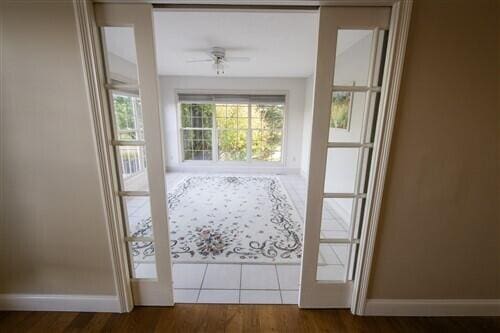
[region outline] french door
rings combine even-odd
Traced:
[[[152,6],[148,4],[96,4],[94,8],[96,21],[102,48],[104,89],[108,106],[108,142],[112,147],[115,164],[115,198],[117,205],[121,208],[122,232],[122,252],[127,254],[130,280],[135,305],[172,305],[173,301],[166,198],[162,132],[161,125],[153,33]]]
[[[384,77],[384,67],[391,10],[387,7],[321,7],[320,12],[310,159],[301,286],[299,305],[303,307],[350,307],[353,299],[354,282],[358,276],[360,254],[363,249],[363,237],[366,232],[373,188],[373,173],[379,145],[377,133],[381,119],[379,108]]]

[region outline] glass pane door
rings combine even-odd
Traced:
[[[300,302],[300,307],[349,307],[351,303],[353,282],[358,261],[362,230],[370,222],[366,220],[368,204],[370,200],[369,186],[377,126],[383,78],[390,12],[388,8],[351,7],[321,7],[320,12],[320,22],[315,86],[315,102],[314,107],[308,194]]]
[[[107,92],[109,111],[109,142],[113,146],[116,176],[116,195],[121,208],[123,225],[122,232],[123,245],[128,255],[130,278],[133,293],[134,303],[138,305],[173,305],[168,231],[164,166],[159,112],[157,80],[154,53],[151,5],[97,4],[95,8],[96,20],[99,29],[103,55],[105,88]]]

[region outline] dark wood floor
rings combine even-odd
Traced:
[[[420,318],[398,317],[364,317],[354,316],[347,310],[300,310],[296,306],[278,305],[177,305],[173,308],[147,307],[136,307],[133,312],[125,314],[57,312],[0,312],[0,332],[77,332],[81,331],[148,332],[276,332],[439,332],[500,332],[500,318]]]

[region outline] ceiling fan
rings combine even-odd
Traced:
[[[195,59],[187,60],[188,63],[211,62],[214,66],[216,70],[217,75],[224,74],[224,68],[228,63],[237,62],[246,62],[250,61],[250,57],[226,57],[226,49],[221,47],[214,47],[210,49],[206,52],[210,55],[208,58]]]

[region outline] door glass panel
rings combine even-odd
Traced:
[[[105,59],[107,71],[107,75],[106,75],[108,83],[133,84],[137,84],[138,80],[136,49],[135,45],[134,30],[132,27],[103,27],[102,32],[103,50],[105,55]]]
[[[127,236],[132,237],[153,237],[153,230],[151,218],[150,198],[147,196],[131,196],[129,197],[124,197],[122,198],[124,213],[126,218],[127,224]]]
[[[129,244],[129,251],[132,270],[131,269],[132,278],[156,278],[157,276],[154,251],[154,242],[131,241]]]
[[[323,210],[321,216],[321,228],[320,239],[330,239],[335,238],[346,239],[350,237],[351,224],[354,223],[355,225],[353,237],[357,238],[356,230],[360,220],[360,213],[364,199],[344,198],[325,198],[323,201]],[[353,217],[354,212],[356,212],[356,216]]]
[[[368,86],[368,72],[369,74],[371,48],[373,36],[373,30],[347,29],[338,29],[336,52],[334,80],[334,85],[349,86]]]
[[[123,140],[140,141],[144,140],[144,130],[142,109],[141,102],[139,95],[131,92],[126,92],[112,91],[113,109],[113,114],[115,126],[115,136],[117,140]]]
[[[336,91],[332,93],[332,100],[330,116],[330,121],[329,142],[361,142],[363,118],[365,112],[366,92]]]
[[[319,249],[317,272],[316,280],[331,281],[342,281],[345,279],[345,275],[349,258],[349,251],[352,246],[349,244],[320,244]]]
[[[146,154],[144,146],[121,146],[117,147],[119,168],[121,171],[121,179],[122,191],[148,191],[149,189],[147,170]]]
[[[372,53],[374,30],[338,29],[334,79],[334,86],[346,86],[340,90],[332,91],[328,142],[333,143],[347,142],[357,144],[373,143],[380,93],[369,90],[381,83],[381,75],[383,71],[382,60],[384,58],[385,32],[379,32],[376,52]],[[316,277],[318,281],[344,281],[352,279],[356,260],[358,244],[356,242],[359,237],[365,202],[365,198],[324,198],[321,223],[317,272]],[[325,176],[324,193],[344,193],[357,194],[366,192],[367,174],[369,169],[372,149],[357,147],[329,147],[327,153]],[[367,91],[354,91],[358,87],[366,87]]]
[[[354,193],[355,191],[357,166],[358,162],[359,148],[329,148],[327,154],[327,159],[325,176],[324,193]]]

